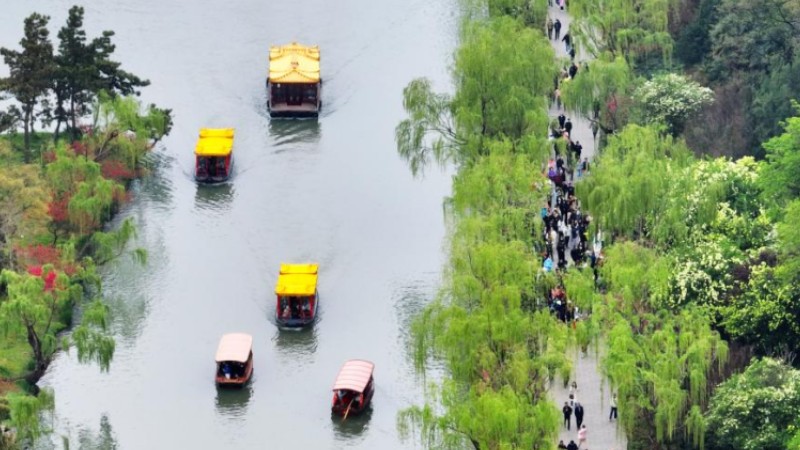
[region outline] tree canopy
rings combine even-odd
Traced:
[[[41,104],[45,109],[48,105],[44,101],[49,91],[56,68],[53,58],[53,47],[49,37],[49,32],[47,28],[49,17],[37,13],[33,13],[25,19],[24,36],[20,42],[22,52],[0,47],[0,52],[9,68],[9,77],[0,80],[0,90],[10,93],[21,106],[21,118],[23,125],[25,159],[27,163],[31,160],[30,147],[30,135],[42,109],[37,109]],[[17,115],[17,110],[11,108],[11,115]]]
[[[784,449],[794,434],[792,430],[797,423],[797,418],[800,413],[800,371],[773,359],[766,358],[753,362],[743,373],[734,375],[718,386],[708,412],[708,448],[718,450],[751,450]]]

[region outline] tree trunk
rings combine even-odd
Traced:
[[[77,138],[77,124],[75,111],[75,107],[74,96],[70,96],[70,105],[71,127],[71,134],[73,143]]]
[[[24,159],[25,163],[30,163],[30,130],[31,112],[26,108],[23,120],[24,124]]]
[[[54,132],[54,137],[53,139],[54,143],[57,142],[59,137],[61,124],[62,124],[62,120],[59,118],[60,119],[56,119],[56,126]]]
[[[34,358],[34,368],[32,372],[28,374],[25,378],[31,385],[34,385],[45,373],[48,363],[47,359],[43,353],[42,345],[34,326],[26,324],[28,342],[31,347]]]

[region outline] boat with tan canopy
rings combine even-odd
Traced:
[[[215,378],[217,384],[221,386],[240,386],[245,384],[251,378],[253,370],[253,358],[252,347],[253,339],[251,335],[243,333],[230,333],[222,336],[218,346],[215,359],[217,367]]]
[[[374,393],[374,381],[373,377],[374,365],[372,362],[358,359],[354,359],[345,362],[340,370],[333,387],[332,412],[345,418],[349,415],[355,414],[359,414],[365,410],[369,405]]]

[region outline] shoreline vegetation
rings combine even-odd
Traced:
[[[136,235],[135,224],[129,218],[110,231],[105,226],[131,197],[131,183],[147,173],[147,154],[172,127],[171,112],[152,105],[144,107],[135,97],[149,82],[121,69],[121,64],[113,60],[113,31],[104,31],[98,38],[88,39],[83,28],[84,9],[77,6],[70,8],[68,22],[58,31],[58,48],[54,48],[50,38],[48,17],[34,12],[25,21],[20,49],[0,49],[10,75],[0,80],[0,95],[11,105],[0,113],[0,214],[0,400],[0,449],[25,446],[46,432],[39,415],[53,408],[53,392],[39,389],[36,384],[58,351],[74,349],[80,362],[96,362],[102,370],[108,370],[114,354],[114,341],[107,331],[107,305],[103,302],[102,284],[96,268],[121,257],[132,257],[144,264],[147,256],[143,249],[130,249],[128,244]],[[81,309],[81,321],[73,321],[74,309]]]
[[[572,62],[555,58],[547,37],[548,1],[482,0],[465,2],[459,47],[454,51],[454,94],[436,93],[426,79],[412,80],[403,92],[407,118],[396,127],[397,150],[416,176],[432,164],[453,164],[457,169],[448,213],[453,217],[449,261],[440,295],[413,321],[411,351],[420,372],[435,361],[446,369],[443,381],[430,387],[426,400],[399,413],[398,431],[428,448],[555,448],[562,415],[546,392],[557,378],[566,384],[574,372],[567,350],[597,348],[601,357],[597,368],[617,396],[618,427],[626,434],[629,449],[800,449],[800,373],[795,352],[800,346],[800,235],[796,226],[800,216],[800,111],[800,85],[785,71],[800,54],[800,11],[789,2],[722,0],[637,2],[613,1],[567,0],[572,42],[588,60],[575,60],[576,71],[561,70]],[[553,271],[547,268],[547,240],[540,210],[547,209],[552,187],[542,169],[569,146],[547,116],[547,98],[586,118],[601,135],[591,170],[575,186],[578,203],[593,217],[590,233],[603,232],[604,246],[591,262],[570,260],[569,267]],[[558,320],[549,308],[554,287],[581,311],[579,319]],[[784,38],[779,45],[765,40],[764,27]],[[751,43],[765,49],[768,55],[750,55],[745,49]],[[736,139],[754,128],[759,139]],[[770,79],[773,92],[759,90]],[[733,89],[753,90],[745,98]]]

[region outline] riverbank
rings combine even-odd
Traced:
[[[25,163],[19,134],[0,135],[0,161],[5,169],[0,176],[3,238],[0,244],[3,257],[0,261],[0,311],[5,332],[0,339],[0,397],[38,392],[37,384],[55,355],[64,346],[74,347],[81,359],[98,362],[102,369],[107,369],[113,355],[114,344],[105,333],[105,307],[102,300],[101,282],[95,271],[97,267],[127,254],[126,245],[135,234],[134,223],[127,221],[114,231],[105,231],[104,227],[129,198],[130,181],[144,174],[145,155],[169,129],[154,127],[152,123],[169,124],[168,115],[146,124],[162,112],[153,108],[144,109],[133,98],[104,98],[97,106],[106,119],[95,128],[84,128],[78,140],[64,138],[55,143],[50,133],[36,133],[31,140],[34,144],[28,154],[35,163]],[[73,310],[76,306],[89,311],[80,323],[72,324]],[[7,417],[0,417],[0,423],[7,421],[15,427],[25,426],[16,420],[12,406]],[[62,333],[74,324],[80,332],[66,336]],[[122,124],[114,117],[127,117],[128,123]],[[133,254],[138,257],[144,256],[134,249]]]
[[[453,97],[432,92],[424,80],[414,80],[405,91],[409,118],[397,127],[398,150],[417,174],[427,162],[454,162],[458,168],[449,205],[453,220],[448,276],[438,299],[418,317],[414,327],[416,363],[423,370],[431,360],[441,361],[448,371],[443,383],[433,388],[427,403],[411,407],[400,415],[401,429],[434,449],[459,443],[477,448],[552,448],[557,441],[561,413],[548,395],[551,381],[559,377],[568,379],[573,371],[570,349],[576,333],[554,317],[547,308],[548,293],[559,282],[555,274],[541,272],[541,255],[546,252],[540,209],[550,195],[551,184],[541,170],[551,158],[553,142],[548,139],[547,99],[558,73],[554,51],[541,30],[528,24],[544,24],[548,7],[542,2],[511,7],[490,1],[475,7],[488,9],[489,17],[467,11],[462,42],[455,56],[456,91]]]

